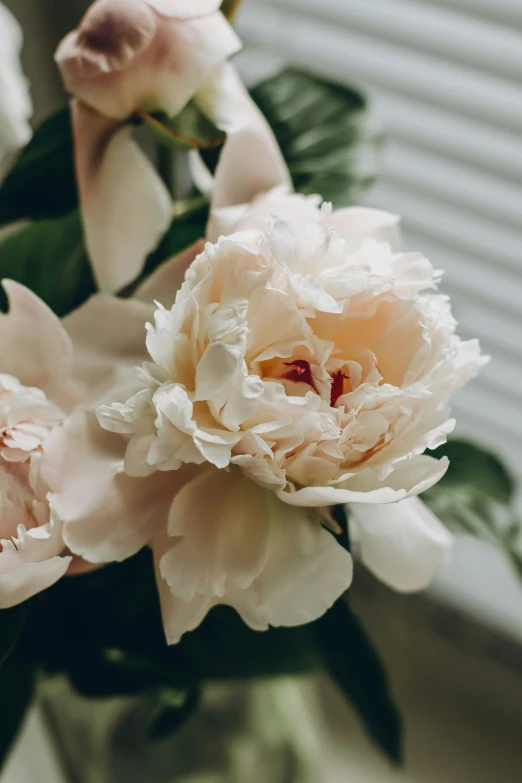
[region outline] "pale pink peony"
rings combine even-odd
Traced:
[[[21,285],[8,281],[3,282],[11,303],[9,313],[0,317],[0,610],[19,603],[51,585],[64,575],[71,562],[71,557],[65,555],[60,522],[51,511],[47,495],[48,489],[40,474],[40,465],[45,442],[50,433],[62,424],[66,414],[61,409],[63,389],[70,376],[72,353],[70,340],[56,317],[35,295]]]
[[[126,120],[139,111],[163,111],[173,118],[193,99],[218,127],[228,133],[223,165],[218,168],[215,185],[218,193],[224,179],[229,180],[227,161],[232,156],[237,164],[233,179],[255,183],[246,190],[247,197],[288,179],[286,168],[268,125],[231,69],[223,66],[228,57],[240,49],[240,41],[219,10],[220,0],[98,0],[89,9],[78,29],[69,34],[59,46],[56,56],[67,89],[73,96],[73,119],[76,167],[87,244],[99,286],[104,290],[115,291],[132,281],[140,271],[147,254],[155,247],[169,226],[172,218],[171,197],[152,165],[132,139],[132,126]],[[245,188],[239,187],[238,198],[243,201]],[[244,166],[237,165],[239,157],[244,157]]]
[[[143,299],[161,301],[147,330],[146,344],[133,345],[148,304],[97,298],[85,306],[77,332],[89,347],[89,328],[105,312],[105,342],[124,343],[125,370],[97,412],[105,431],[98,429],[92,412],[75,413],[47,441],[43,475],[54,493],[52,505],[64,523],[64,539],[72,551],[95,563],[125,559],[147,544],[153,547],[167,639],[172,643],[198,624],[213,605],[231,604],[252,628],[305,623],[319,617],[351,583],[351,557],[324,526],[329,505],[349,502],[365,563],[383,580],[401,591],[423,588],[448,558],[452,537],[416,497],[443,476],[448,464],[423,454],[443,442],[453,426],[446,399],[475,374],[484,361],[476,341],[460,342],[446,297],[435,293],[438,276],[423,255],[401,252],[397,217],[377,211],[352,207],[335,213],[312,198],[288,195],[278,188],[249,205],[215,212],[212,226],[236,231],[163,266],[138,294]],[[127,375],[131,361],[141,351],[143,362],[131,380]],[[106,347],[95,336],[90,358]],[[176,296],[182,269],[194,258]]]

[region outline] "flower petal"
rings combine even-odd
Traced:
[[[170,225],[172,209],[170,195],[152,165],[131,137],[132,127],[102,117],[76,100],[73,104],[73,122],[75,142],[76,169],[87,245],[97,281],[102,290],[110,292],[117,291],[135,279],[141,270],[147,254],[154,249]]]
[[[66,572],[72,560],[72,557],[55,557],[42,562],[28,563],[22,562],[17,566],[4,573],[2,561],[3,551],[0,555],[0,610],[10,608],[28,599],[57,582]]]
[[[20,56],[22,45],[22,32],[20,27],[12,14],[4,5],[0,3],[0,177],[2,176],[4,165],[9,160],[9,156],[25,145],[31,137],[31,128],[29,122],[32,112],[32,107],[29,92],[28,83],[21,69]]]
[[[78,29],[69,34],[59,46],[56,55],[67,90],[74,96],[107,118],[124,120],[138,110],[148,111],[161,110],[172,116],[179,114],[200,86],[222,62],[241,48],[241,42],[224,16],[207,3],[184,3],[185,8],[181,10],[180,3],[157,0],[97,0],[89,8]]]
[[[161,571],[172,592],[187,601],[199,594],[223,597],[229,582],[244,590],[251,585],[262,569],[266,558],[269,530],[270,496],[245,479],[238,470],[228,472],[210,469],[188,484],[181,490],[173,502],[169,517],[169,535],[179,541],[173,541],[173,547],[161,560]]]
[[[123,472],[126,440],[120,436],[105,431],[99,425],[93,412],[77,412],[67,419],[63,426],[52,433],[45,443],[41,476],[51,490],[51,507],[64,524],[64,541],[71,551],[94,563],[121,561],[133,555],[151,540],[160,526],[165,524],[169,507],[176,492],[190,477],[190,472],[179,471],[169,474],[156,473],[147,478],[131,478]]]
[[[402,251],[402,239],[399,216],[380,210],[363,207],[349,207],[334,212],[329,221],[330,225],[335,229],[338,234],[346,240],[350,249],[356,250],[364,239],[375,239],[376,241],[388,243],[393,251]]]
[[[397,463],[393,471],[384,482],[380,482],[373,471],[366,471],[356,474],[346,481],[344,487],[325,486],[321,487],[307,487],[293,491],[287,489],[278,491],[278,497],[286,503],[297,506],[310,507],[319,507],[346,503],[383,504],[395,503],[406,498],[422,493],[439,481],[448,469],[449,461],[446,457],[438,460],[422,454],[414,458]]]
[[[195,100],[200,108],[227,136],[215,175],[211,211],[249,202],[256,196],[278,185],[292,186],[287,167],[273,133],[264,116],[250,97],[235,70],[229,63],[220,67],[213,76],[195,95]],[[214,241],[217,237],[211,220],[208,231],[209,240]]]
[[[70,339],[59,320],[54,314],[37,296],[24,286],[9,280],[3,280],[3,285],[9,300],[9,313],[0,315],[0,352],[2,372],[15,376],[23,385],[42,389],[50,398],[62,388],[70,373],[72,364],[72,347]]]
[[[201,239],[174,257],[161,264],[136,290],[134,297],[148,303],[159,302],[169,308],[174,302],[178,291],[184,281],[186,271],[195,258],[204,250],[205,241]]]
[[[429,584],[438,571],[446,565],[451,554],[453,539],[451,535],[434,514],[417,498],[411,498],[395,504],[372,506],[357,504],[350,507],[351,516],[356,524],[360,538],[362,559],[371,571],[387,585],[401,592],[410,592],[423,589]]]
[[[211,607],[223,603],[234,607],[249,626],[257,630],[265,630],[270,626],[292,626],[313,621],[323,614],[350,585],[352,577],[352,561],[350,556],[322,526],[319,519],[307,511],[286,506],[278,501],[273,493],[248,480],[236,469],[229,472],[210,470],[182,490],[171,509],[170,550],[166,538],[159,536],[154,543],[158,583],[167,638],[170,644],[178,642],[184,633],[197,627]]]

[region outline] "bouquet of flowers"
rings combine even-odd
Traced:
[[[401,759],[400,721],[381,664],[347,599],[356,559],[390,587],[403,592],[422,590],[449,558],[454,529],[488,537],[500,545],[520,571],[516,523],[511,521],[512,480],[496,458],[462,441],[445,441],[456,426],[447,404],[451,395],[474,377],[486,360],[476,340],[459,340],[448,297],[436,292],[441,275],[422,254],[403,249],[398,216],[355,205],[376,174],[382,131],[361,94],[289,68],[247,91],[230,60],[241,46],[230,22],[239,3],[216,0],[96,0],[55,54],[71,105],[45,121],[28,141],[30,104],[18,63],[19,37],[14,21],[0,5],[0,128],[5,174],[0,190],[0,267],[6,299],[0,334],[1,439],[0,444],[0,692],[3,706],[0,752],[7,753],[33,697],[47,680],[65,675],[79,693],[93,697],[147,697],[151,734],[167,737],[182,729],[208,683],[327,669],[356,707],[371,735],[395,762]]]

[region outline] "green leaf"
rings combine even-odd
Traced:
[[[446,456],[450,459],[450,466],[445,476],[433,487],[422,496],[425,502],[447,527],[456,533],[471,535],[494,545],[503,550],[518,576],[522,579],[522,523],[514,506],[515,486],[514,480],[500,460],[487,450],[465,441],[451,440],[432,453],[437,459]]]
[[[29,602],[25,602],[9,609],[0,610],[0,667],[11,653],[20,634],[26,618],[29,606]]]
[[[174,204],[174,210],[179,205],[179,214],[174,218],[168,231],[157,248],[148,258],[143,272],[139,281],[146,279],[160,264],[176,255],[205,236],[209,212],[209,206],[205,199],[198,197]]]
[[[423,495],[423,499],[449,528],[457,532],[470,534],[496,542],[508,532],[501,523],[501,517],[505,518],[505,510],[511,506],[515,490],[514,480],[497,457],[485,449],[465,441],[451,440],[433,452],[433,456],[439,459],[444,456],[449,457],[450,465],[445,476],[432,488]]]
[[[0,668],[0,702],[2,706],[0,724],[0,771],[2,768],[8,754],[17,737],[32,698],[34,686],[34,670],[29,664],[15,654],[10,657]]]
[[[17,160],[0,187],[0,226],[21,219],[45,219],[63,216],[77,208],[78,202],[73,156],[73,144],[70,113],[68,107],[44,121],[35,132],[32,139]]]
[[[81,304],[96,290],[89,262],[84,247],[82,227],[79,214],[75,212],[65,217],[54,220],[37,221],[11,236],[0,244],[0,278],[10,278],[27,286],[45,301],[57,315],[63,316]]]
[[[354,89],[333,84],[293,69],[287,69],[254,87],[252,96],[265,115],[273,129],[288,165],[297,191],[308,194],[318,193],[338,207],[358,202],[365,191],[374,181],[379,168],[383,136],[381,124],[372,113],[363,95]]]
[[[326,668],[349,700],[358,711],[370,735],[381,749],[396,764],[402,763],[402,731],[400,715],[390,693],[385,670],[371,642],[358,620],[351,611],[346,600],[340,599],[315,625],[318,642]]]
[[[185,692],[176,691],[165,689],[160,692],[158,700],[154,705],[155,714],[152,720],[150,731],[151,738],[155,740],[162,740],[175,733],[192,715],[196,710],[199,704],[201,692],[200,686],[196,684]]]

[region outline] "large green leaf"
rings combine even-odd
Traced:
[[[391,694],[383,666],[371,642],[358,620],[351,611],[346,599],[340,599],[315,625],[318,641],[326,667],[349,701],[353,704],[372,738],[394,763],[400,764],[402,760],[402,729],[400,716]]]
[[[381,125],[370,109],[364,96],[354,89],[333,84],[293,69],[288,69],[257,85],[252,91],[252,96],[267,118],[275,133],[291,172],[296,190],[307,194],[318,193],[338,207],[356,203],[375,178],[379,167],[383,137]]]
[[[68,108],[48,118],[36,131],[32,139],[17,160],[0,187],[0,226],[21,219],[44,219],[62,216],[75,209],[78,203],[73,157],[73,146],[70,113]]]
[[[0,702],[1,706],[0,725],[0,771],[13,744],[17,737],[32,698],[34,685],[34,669],[25,661],[16,655],[12,655],[0,668]]]
[[[61,219],[37,221],[11,236],[0,244],[0,278],[10,278],[24,284],[39,296],[60,316],[65,315],[80,304],[94,292],[95,286],[89,262],[84,248],[83,235],[80,217],[76,211]]]
[[[498,458],[487,450],[466,441],[450,440],[432,453],[438,459],[446,455],[450,461],[450,466],[444,477],[433,487],[423,495],[423,499],[446,524],[457,532],[469,533],[479,536],[496,536],[497,523],[500,509],[510,507],[514,496],[515,486],[513,479]]]
[[[423,499],[439,518],[454,532],[471,535],[498,546],[503,550],[522,579],[522,524],[514,507],[515,482],[501,461],[492,453],[469,442],[457,440],[451,440],[432,453],[436,457],[448,456],[450,460],[449,470],[437,484],[423,495]]]

